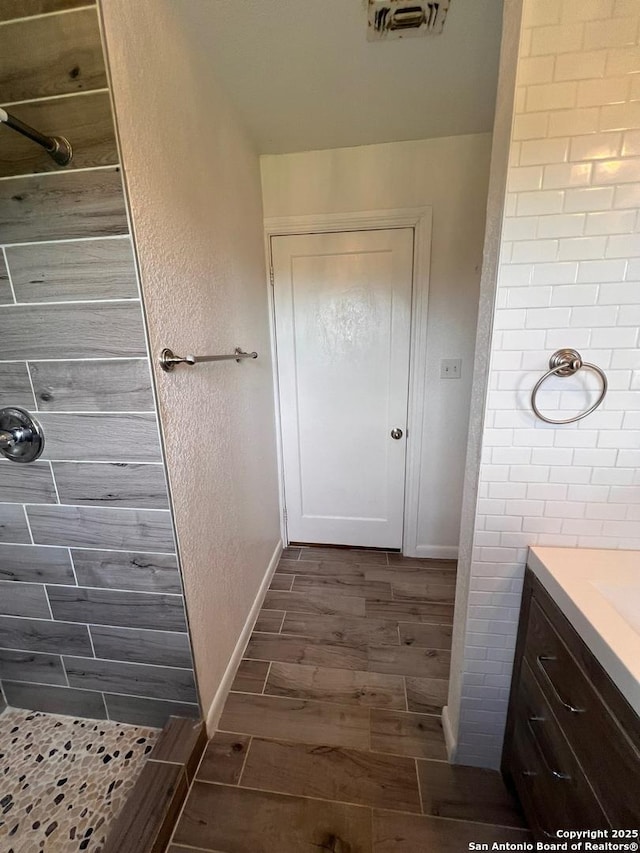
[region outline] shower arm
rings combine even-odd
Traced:
[[[66,138],[61,136],[48,136],[41,133],[10,114],[0,107],[0,122],[5,124],[12,129],[42,146],[58,165],[65,166],[71,162],[73,155],[72,146]]]

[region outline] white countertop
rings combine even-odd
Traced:
[[[635,711],[640,715],[640,551],[546,547],[531,547],[529,551],[528,565],[554,600]]]

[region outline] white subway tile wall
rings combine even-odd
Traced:
[[[471,577],[457,761],[495,767],[500,761],[527,546],[534,545],[621,548],[640,548],[640,210],[640,2],[631,0],[525,0],[517,79],[517,89],[493,339]],[[536,419],[530,407],[530,390],[546,369],[550,355],[561,346],[573,347],[607,371],[610,389],[602,408],[574,425],[552,426]],[[567,417],[591,404],[598,392],[597,377],[582,370],[576,377],[549,380],[538,400],[550,417]]]

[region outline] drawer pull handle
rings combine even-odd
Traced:
[[[550,655],[538,655],[536,660],[538,669],[540,670],[556,698],[564,708],[572,713],[584,713],[584,709],[578,708],[569,703],[564,701],[544,666],[544,661],[556,661],[557,657]]]
[[[570,775],[554,769],[550,766],[540,743],[534,730],[532,723],[537,722],[545,722],[546,718],[539,716],[532,716],[528,718],[527,723],[532,737],[546,769],[548,773],[558,780],[570,780]]]

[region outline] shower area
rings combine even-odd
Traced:
[[[125,202],[97,9],[94,4],[67,0],[17,2],[6,0],[0,6],[0,220],[0,707],[0,849],[14,853],[41,850],[100,851],[111,820],[120,809],[169,716],[200,717],[138,282]]]

